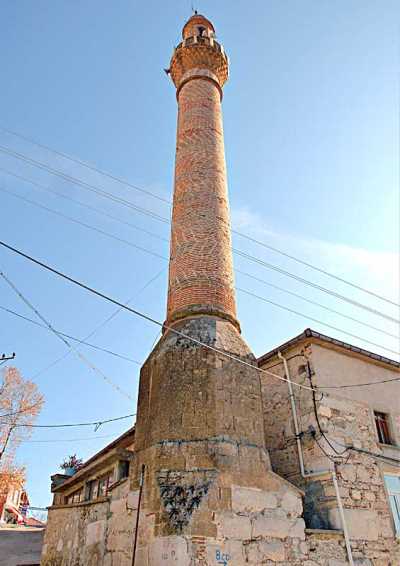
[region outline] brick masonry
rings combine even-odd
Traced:
[[[167,319],[167,323],[194,314],[214,314],[230,319],[237,324],[231,246],[230,224],[221,104],[221,89],[227,76],[220,72],[220,67],[226,67],[226,57],[216,45],[192,45],[182,46],[176,51],[171,64],[171,73],[178,90],[178,118],[171,242]],[[192,30],[192,25],[186,30]]]

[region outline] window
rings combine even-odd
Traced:
[[[388,414],[380,412],[374,411],[374,415],[375,421],[379,442],[383,444],[389,444],[387,445],[393,444],[390,433],[389,422]]]
[[[400,476],[388,475],[385,474],[384,477],[386,487],[388,492],[390,505],[392,514],[394,521],[396,534],[400,535]]]
[[[113,476],[113,472],[111,471],[105,475],[100,478],[98,482],[98,497],[102,497],[106,495],[108,487],[111,485]]]
[[[67,504],[74,504],[78,503],[82,500],[82,496],[83,492],[82,488],[78,490],[77,490],[69,495],[67,498]]]
[[[129,461],[124,461],[120,460],[118,464],[118,480],[120,480],[128,477],[129,475]]]
[[[89,495],[88,499],[91,500],[96,499],[98,495],[98,481],[96,480],[94,480],[89,483]]]

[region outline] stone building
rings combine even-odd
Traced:
[[[43,547],[42,564],[54,565],[63,564],[100,565],[108,554],[111,558],[110,564],[129,564],[131,559],[133,534],[135,527],[135,510],[137,506],[137,495],[129,490],[129,471],[134,452],[134,428],[131,428],[92,457],[72,476],[57,474],[52,476],[53,505],[49,507],[48,526]]]
[[[275,375],[283,375],[283,359],[275,360],[277,352],[262,357],[258,362],[241,335],[236,310],[232,262],[231,237],[221,105],[224,84],[228,77],[228,59],[211,22],[197,13],[184,25],[182,42],[175,48],[168,71],[177,90],[178,119],[167,314],[162,336],[141,369],[134,444],[123,447],[129,463],[120,468],[120,438],[89,461],[77,475],[54,487],[54,503],[50,510],[41,566],[146,566],[173,565],[188,566],[260,564],[341,566],[348,563],[369,566],[393,566],[398,563],[387,494],[378,473],[376,458],[356,450],[366,449],[367,413],[355,414],[325,403],[337,396],[315,392],[311,384],[298,389],[297,381],[310,379],[302,374],[293,375],[293,384],[272,377],[269,366],[279,362]],[[332,435],[344,451],[352,438],[354,447],[335,466],[322,443]],[[292,346],[318,352],[301,363],[313,373],[321,356],[317,346],[325,340],[307,337],[304,343]],[[107,461],[113,471],[97,500],[91,500],[91,485],[105,477]],[[343,522],[342,501],[347,515],[362,510],[361,528],[355,533],[358,520]],[[326,354],[326,369],[318,370],[325,380],[317,383],[318,387],[330,382],[328,368],[336,366]],[[299,433],[292,433],[291,410],[303,403],[298,411]],[[302,477],[297,464],[304,450],[305,474],[315,469],[319,476]],[[312,420],[313,400],[324,437]],[[399,368],[389,360],[381,365],[393,374]],[[368,363],[381,367],[377,356],[370,355]],[[374,534],[371,520],[379,519],[378,534]],[[365,472],[363,485],[356,480],[362,468]],[[116,476],[117,469],[124,469],[129,478]],[[292,345],[284,345],[281,355],[291,352]],[[321,349],[330,353],[348,350],[332,348]],[[291,446],[299,440],[299,453]],[[285,387],[297,388],[292,396]],[[337,435],[345,427],[349,435]],[[319,451],[322,445],[329,457]]]

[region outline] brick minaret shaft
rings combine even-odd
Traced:
[[[214,26],[202,15],[194,15],[183,28],[183,41],[174,51],[169,71],[177,90],[178,116],[174,196],[173,205],[167,317],[167,324],[194,315],[213,315],[230,320],[239,330],[239,325],[236,319],[236,311],[232,259],[230,224],[221,104],[222,88],[228,76],[228,59],[222,47],[214,38]]]

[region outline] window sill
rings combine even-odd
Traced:
[[[399,451],[400,451],[400,446],[396,444],[390,444],[382,443],[378,442],[378,445],[383,449],[393,449]]]

